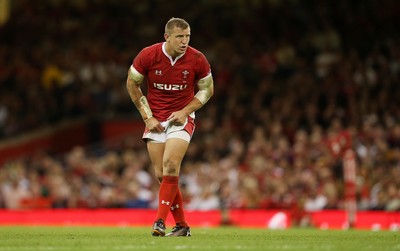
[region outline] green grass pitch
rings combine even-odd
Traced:
[[[199,250],[204,251],[213,250],[258,250],[262,251],[275,250],[308,250],[338,250],[342,251],[347,250],[395,251],[400,249],[400,233],[392,231],[335,230],[298,229],[278,230],[236,228],[232,227],[220,228],[192,228],[192,237],[151,237],[150,228],[136,227],[41,227],[3,226],[0,230],[0,251],[24,251],[75,250],[79,251],[92,250],[155,250],[159,251],[170,250]]]

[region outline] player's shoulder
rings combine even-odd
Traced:
[[[150,54],[154,54],[159,52],[162,51],[162,43],[155,43],[157,44],[153,44],[149,46],[145,47],[142,49],[142,53],[147,54],[147,55]]]
[[[205,59],[205,55],[200,51],[193,47],[189,46],[186,52],[187,54],[196,58],[201,58],[199,57],[203,58],[204,57]]]

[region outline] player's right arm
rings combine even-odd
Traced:
[[[163,126],[162,126],[158,120],[154,118],[146,97],[143,94],[140,87],[145,77],[140,73],[132,66],[128,69],[128,76],[126,82],[127,90],[130,96],[132,101],[135,105],[141,115],[143,120],[145,123],[147,128],[151,131],[160,132],[164,130]]]

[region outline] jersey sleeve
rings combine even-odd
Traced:
[[[143,48],[139,53],[134,59],[132,65],[137,71],[143,75],[147,76],[147,71],[150,65],[150,60],[148,48]]]
[[[200,53],[197,62],[197,79],[201,79],[211,74],[211,69],[210,65],[208,61],[204,55],[205,54]]]

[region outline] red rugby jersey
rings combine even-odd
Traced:
[[[205,56],[197,50],[189,46],[184,54],[178,57],[173,62],[171,57],[166,52],[164,48],[164,43],[158,43],[143,49],[135,58],[132,65],[137,71],[145,76],[147,80],[148,89],[147,98],[154,117],[160,121],[166,121],[172,112],[180,110],[186,106],[193,98],[197,81],[211,74],[210,66]]]

